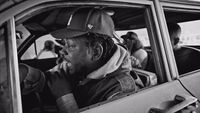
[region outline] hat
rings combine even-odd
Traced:
[[[138,37],[138,35],[134,32],[129,32],[131,31],[128,32],[124,35],[121,36],[121,38],[125,39],[138,40],[139,40]]]
[[[114,37],[114,33],[113,35],[114,29],[114,23],[111,17],[104,11],[99,9],[91,8],[81,8],[77,9],[71,14],[69,18],[61,18],[64,19],[68,19],[68,22],[64,21],[63,21],[66,26],[64,28],[51,32],[51,35],[56,38],[61,39],[66,38],[70,38],[82,35],[88,33],[97,33],[107,35],[111,37]]]

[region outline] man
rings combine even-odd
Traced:
[[[70,17],[64,28],[51,32],[52,36],[58,39],[62,39],[65,43],[65,44],[61,52],[64,61],[50,70],[46,73],[49,81],[48,83],[52,92],[56,99],[60,112],[78,112],[78,108],[84,107],[99,102],[113,98],[124,93],[137,90],[134,80],[130,75],[131,65],[129,55],[126,50],[122,47],[117,45],[113,42],[112,38],[114,38],[114,24],[112,18],[104,11],[99,9],[83,8],[82,9],[78,9],[73,12]]]
[[[172,46],[173,50],[175,50],[175,51],[181,48],[180,47],[178,44],[180,39],[181,38],[179,38],[181,34],[181,27],[176,23],[169,23],[167,24],[169,33]]]
[[[200,55],[200,51],[196,49],[191,47],[183,46],[178,45],[180,38],[179,38],[181,34],[181,27],[176,23],[167,23],[171,42],[174,53],[175,58],[178,70],[178,71],[180,75],[186,73],[196,70],[200,69],[200,65],[199,61]]]
[[[37,60],[41,55],[42,53],[48,51],[53,52],[51,53],[55,56],[54,57],[58,56],[59,58],[60,54],[59,51],[63,48],[61,47],[53,42],[54,41],[48,40],[46,40],[44,44],[44,48],[40,51],[36,57]]]

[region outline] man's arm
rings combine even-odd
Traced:
[[[60,71],[62,70],[58,64],[56,67],[55,67],[51,70],[47,72],[48,80],[48,82],[47,82],[50,89],[52,93],[56,99],[57,104],[60,112],[63,113],[78,113],[78,106],[74,97],[72,93],[71,86],[70,87],[70,83],[66,78],[66,74],[65,76],[64,71]]]
[[[64,95],[56,100],[60,113],[78,113],[78,106],[72,93],[67,93],[69,94]]]

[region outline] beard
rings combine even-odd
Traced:
[[[85,79],[89,73],[88,71],[88,67],[86,66],[82,66],[78,69],[73,71],[75,72],[71,73],[73,72],[69,72],[70,74],[70,79],[74,81],[76,83]]]

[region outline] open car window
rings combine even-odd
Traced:
[[[47,51],[41,52],[45,45],[45,42],[49,40],[50,41],[54,42],[57,45],[61,45],[59,44],[54,40],[56,39],[51,36],[52,35],[47,35],[36,38],[31,39],[30,37],[31,33],[21,24],[16,27],[16,35],[17,47],[19,47],[23,45],[24,47],[21,49],[25,48],[26,49],[24,53],[22,55],[20,59],[23,60],[28,60],[37,58],[38,59],[42,59],[55,58],[59,56],[51,51]],[[27,43],[30,42],[32,43]]]
[[[179,74],[182,76],[184,74],[186,74],[195,71],[200,70],[200,46],[200,31],[199,33],[200,25],[200,12],[197,10],[177,10],[173,8],[167,8],[166,6],[166,9],[164,11],[167,23],[169,23],[168,27],[169,32],[173,30],[175,27],[174,28],[170,27],[173,22],[174,25],[174,23],[180,26],[180,35],[175,36],[174,34],[170,36],[170,37],[171,42],[173,39],[178,39],[176,41],[172,42],[172,46],[174,53],[174,55]],[[173,15],[177,15],[175,16],[173,18]],[[173,43],[177,43],[178,44],[175,44]]]
[[[200,20],[190,20],[192,21],[180,22],[179,25],[181,26],[182,32],[180,38],[180,45],[191,46],[196,46],[198,49],[200,45],[200,31],[199,33],[200,25]]]
[[[163,68],[156,68],[161,66],[163,61],[157,62],[161,58],[158,51],[160,49],[155,47],[157,41],[157,35],[155,31],[154,26],[149,25],[154,24],[153,20],[153,16],[149,12],[152,10],[151,7],[147,7],[144,5],[135,5],[138,7],[119,7],[113,6],[103,7],[105,11],[112,12],[111,17],[113,18],[117,35],[120,37],[128,32],[134,32],[137,34],[140,41],[143,46],[141,49],[145,52],[144,58],[142,63],[141,61],[139,67],[135,67],[135,61],[132,63],[133,69],[140,77],[142,81],[138,81],[143,84],[138,84],[141,89],[155,86],[166,81],[165,75],[159,71],[163,71]],[[38,69],[43,70],[42,68],[46,66],[41,66],[45,64],[51,65],[54,61],[50,59],[48,61],[43,59],[53,58],[57,58],[58,56],[51,53],[46,52],[41,54],[37,59],[35,59],[44,47],[45,41],[50,40],[57,44],[59,44],[54,41],[57,40],[50,35],[49,36],[49,32],[53,31],[57,26],[52,26],[54,25],[49,24],[51,19],[47,18],[50,13],[57,10],[65,10],[67,12],[77,7],[67,7],[63,8],[57,8],[41,11],[41,14],[36,13],[34,16],[30,17],[24,21],[21,22],[27,30],[31,33],[30,39],[25,40],[24,45],[25,50],[20,58],[20,61],[24,63],[24,60],[26,60],[25,64],[26,63],[31,65],[29,66],[33,66]],[[44,104],[51,104],[53,103],[48,101],[50,100],[46,100]],[[26,110],[33,110],[31,109],[23,108]],[[148,50],[144,49],[148,46]],[[43,63],[37,63],[41,61]],[[95,7],[93,6],[87,6],[90,7]],[[136,79],[140,80],[137,77]],[[105,102],[109,102],[109,100]],[[131,92],[134,93],[136,92]]]
[[[150,47],[150,43],[147,30],[146,28],[142,28],[140,29],[130,30],[126,30],[116,31],[116,32],[120,37],[130,31],[133,32],[134,32],[138,35],[139,39],[142,43],[144,47]]]
[[[46,40],[47,41],[51,41],[56,44],[59,45],[51,35],[47,35],[40,37],[34,41],[34,42],[26,51],[23,55],[22,54],[21,60],[25,60],[37,58],[38,59],[43,59],[54,58],[58,57],[58,55],[51,51],[44,51],[42,52],[43,49],[45,45]]]

